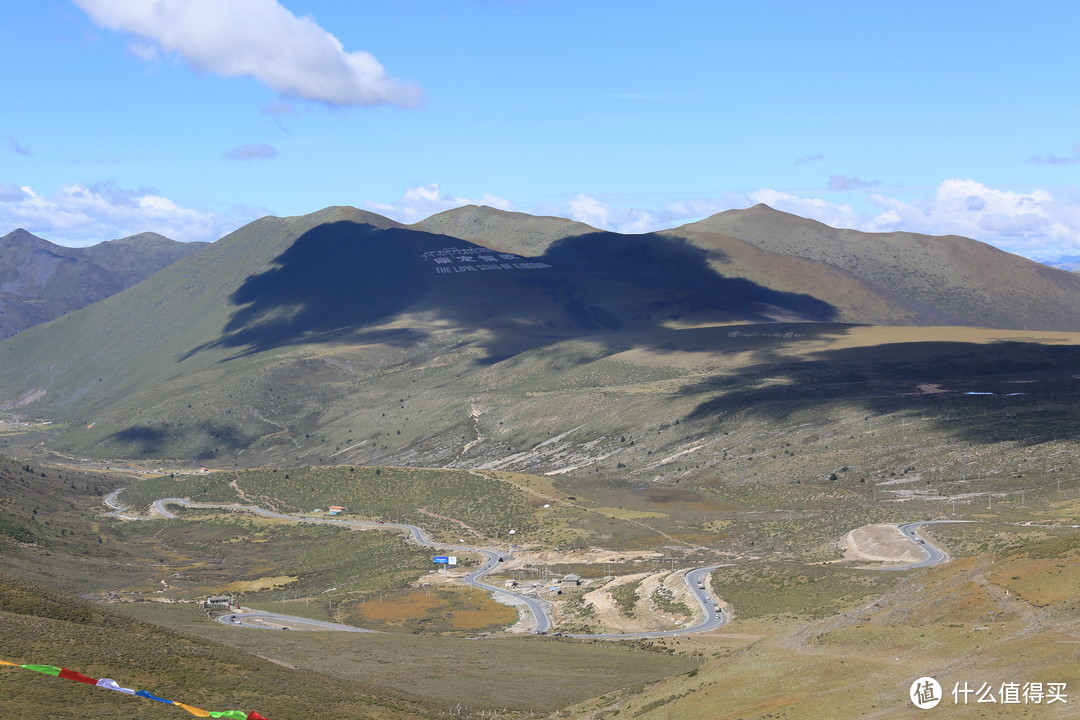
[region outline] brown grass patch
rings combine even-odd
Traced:
[[[373,597],[354,605],[349,611],[358,625],[375,629],[385,628],[432,632],[477,632],[501,629],[517,621],[517,611],[513,608],[494,601],[480,589],[448,587],[443,586],[419,589]]]
[[[452,625],[455,629],[464,630],[471,630],[493,626],[508,626],[517,620],[517,611],[511,607],[491,600],[477,590],[472,592],[482,596],[482,606],[474,609],[458,610],[452,613]]]
[[[278,576],[276,577],[263,577],[248,581],[238,581],[230,582],[225,586],[227,590],[235,592],[257,592],[265,590],[271,590],[284,587],[300,579],[295,576]]]
[[[384,594],[378,598],[369,598],[361,603],[355,608],[355,612],[363,618],[391,623],[401,623],[408,620],[419,619],[427,617],[433,609],[442,604],[440,598],[429,591],[420,590],[402,594],[391,594],[387,598]]]
[[[593,512],[605,515],[617,519],[625,519],[629,520],[638,519],[649,519],[653,518],[658,519],[669,518],[668,514],[659,512],[635,510],[623,508],[609,507],[600,507],[593,509]]]

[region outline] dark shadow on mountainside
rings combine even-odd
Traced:
[[[396,229],[382,230],[373,226],[349,222],[323,224],[304,234],[273,261],[271,269],[249,276],[229,300],[236,307],[220,338],[190,351],[184,358],[209,347],[243,348],[237,355],[244,355],[290,344],[331,341],[349,332],[395,315],[417,301],[425,292],[430,278],[417,271],[420,263],[415,245],[400,236],[418,234]]]
[[[851,348],[820,352],[811,361],[763,361],[682,389],[684,395],[709,394],[716,396],[699,404],[688,418],[699,420],[717,420],[745,410],[782,422],[794,413],[846,403],[863,408],[869,416],[916,412],[947,430],[954,438],[973,443],[1017,442],[1030,445],[1080,435],[1080,417],[1075,410],[1080,400],[1080,347],[1017,342],[977,343],[945,342],[885,344],[866,348]]]
[[[154,456],[160,454],[169,441],[171,434],[169,429],[161,426],[155,427],[143,425],[135,425],[112,434],[107,439],[130,449],[138,456]]]
[[[220,337],[193,349],[179,359],[213,347],[236,348],[235,358],[295,343],[363,342],[367,331],[405,312],[422,313],[468,330],[483,330],[487,364],[530,349],[592,332],[661,329],[665,322],[689,316],[701,321],[767,321],[775,314],[817,322],[827,321],[837,314],[832,306],[811,296],[777,291],[740,278],[726,278],[709,266],[710,259],[723,259],[676,237],[661,235],[623,235],[601,232],[560,239],[542,257],[528,258],[498,252],[452,237],[399,228],[383,229],[348,221],[321,225],[302,235],[263,272],[249,276],[229,300],[235,309]],[[406,343],[422,341],[426,335],[419,328],[397,340]]]

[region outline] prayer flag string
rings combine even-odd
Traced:
[[[107,678],[95,679],[69,669],[50,665],[18,664],[0,660],[0,666],[17,667],[45,674],[67,679],[156,701],[162,703],[176,706],[187,711],[194,716],[208,718],[218,718],[226,720],[271,720],[256,712],[230,711],[208,711],[182,703],[161,698],[154,695],[144,690],[134,690],[120,686],[115,680]]]

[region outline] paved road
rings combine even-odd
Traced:
[[[118,503],[116,498],[123,489],[123,488],[111,492],[103,498],[103,502],[113,510],[106,515],[108,516],[131,520],[137,520],[142,518],[123,514],[129,509]]]
[[[464,578],[466,584],[495,593],[504,601],[521,608],[521,622],[527,623],[535,633],[549,632],[552,624],[544,602],[538,598],[514,592],[488,584],[482,580],[483,576],[497,568],[500,563],[511,560],[511,555],[491,549],[434,542],[417,526],[401,523],[351,520],[336,518],[313,518],[279,513],[251,505],[207,503],[196,503],[180,498],[165,498],[154,501],[153,505],[156,512],[167,519],[179,517],[167,509],[168,505],[197,508],[245,510],[265,517],[299,522],[347,527],[386,529],[405,531],[412,540],[420,545],[438,550],[462,553],[466,552],[480,554],[486,558],[483,564]]]
[[[879,568],[880,570],[893,571],[905,570],[932,566],[946,561],[949,557],[946,553],[916,531],[926,525],[965,522],[972,521],[952,520],[940,520],[936,521],[921,521],[902,524],[898,526],[898,531],[918,546],[926,555],[925,559],[917,563]]]
[[[702,622],[690,627],[674,630],[635,633],[607,634],[569,634],[568,637],[603,639],[640,639],[669,637],[706,632],[719,628],[727,623],[728,617],[722,610],[718,610],[719,601],[710,594],[707,576],[715,569],[727,565],[715,565],[684,571],[684,580],[698,603],[704,612],[705,618]],[[704,587],[698,587],[699,580]]]
[[[545,633],[551,631],[552,623],[544,601],[532,596],[507,590],[484,582],[482,578],[497,568],[499,564],[513,559],[511,555],[492,549],[434,542],[417,526],[401,523],[348,520],[336,518],[313,518],[283,514],[250,505],[207,503],[195,503],[182,498],[165,498],[154,501],[153,505],[156,512],[167,518],[179,517],[167,509],[168,505],[197,508],[246,510],[265,517],[302,522],[364,528],[393,529],[405,531],[418,544],[438,550],[461,553],[468,552],[484,555],[487,560],[463,579],[466,584],[491,592],[519,608],[522,613],[522,621],[530,625],[534,633]],[[581,638],[625,639],[665,637],[705,632],[721,627],[729,620],[723,611],[714,609],[720,602],[709,594],[705,577],[719,565],[688,570],[684,574],[684,580],[702,609],[705,619],[697,625],[679,630],[618,634],[570,635]],[[699,578],[706,589],[697,587]]]
[[[552,623],[544,602],[538,598],[491,585],[483,581],[484,576],[497,568],[501,562],[512,560],[512,556],[493,549],[438,543],[429,539],[420,527],[403,523],[350,520],[335,518],[312,518],[279,513],[251,505],[192,502],[182,498],[166,498],[153,501],[155,512],[166,518],[179,517],[167,509],[168,505],[197,508],[243,510],[266,517],[300,522],[364,528],[403,530],[415,542],[423,546],[449,552],[482,554],[487,560],[463,579],[466,584],[491,592],[521,609],[521,621],[529,623],[534,633],[545,633],[551,631]],[[706,632],[720,628],[728,622],[728,615],[718,608],[719,600],[710,594],[707,576],[721,564],[684,571],[684,580],[705,616],[703,621],[691,627],[675,630],[636,633],[584,634],[569,634],[568,637],[598,639],[638,639],[668,637]],[[944,552],[916,532],[923,525],[970,521],[939,520],[913,522],[900,525],[898,530],[923,550],[927,557],[918,563],[881,568],[890,571],[907,570],[935,565],[949,559]],[[105,497],[106,504],[115,509],[110,515],[129,517],[118,514],[126,510],[116,499],[118,490]],[[262,618],[317,623],[290,616],[261,613]],[[373,632],[332,623],[324,623],[326,629],[350,628],[354,631]],[[698,588],[699,579],[704,587]]]
[[[377,633],[378,631],[342,624],[283,614],[256,611],[244,607],[244,611],[220,616],[216,619],[225,625],[264,629],[330,630],[365,633]]]

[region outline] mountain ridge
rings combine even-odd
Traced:
[[[985,243],[956,235],[934,236],[905,232],[868,233],[838,228],[760,205],[744,210],[729,210],[678,228],[671,232],[705,232],[735,237],[768,251],[824,262],[914,300],[981,326],[1041,330],[1080,330],[1075,314],[1080,308],[1080,276],[1013,255]]]
[[[31,326],[45,322],[98,301],[135,284],[176,261],[206,247],[209,243],[180,243],[155,233],[142,233],[84,248],[70,248],[54,244],[20,228],[0,238],[0,338],[11,336]]]
[[[468,205],[440,212],[408,227],[416,229],[446,235],[482,244],[493,249],[529,256],[540,256],[556,241],[570,236],[601,232],[596,228],[580,222],[553,216],[535,216],[524,213],[501,210],[487,206]]]
[[[688,377],[680,362],[700,373],[750,355],[740,335],[793,337],[762,357],[804,356],[810,347],[855,333],[858,326],[975,326],[984,299],[955,313],[920,298],[903,284],[893,287],[825,261],[769,249],[708,223],[641,236],[593,231],[551,239],[540,255],[527,256],[420,229],[346,205],[302,216],[261,218],[123,292],[0,343],[0,410],[70,423],[54,445],[61,452],[112,456],[199,457],[205,461],[237,451],[296,459],[319,450],[316,438],[340,435],[341,449],[367,438],[367,462],[446,464],[456,462],[455,438],[474,432],[469,408],[504,405],[506,425],[526,434],[508,444],[520,447],[542,425],[558,436],[563,422],[588,420],[575,411],[559,411],[544,400],[571,388],[642,383],[677,388]],[[616,400],[650,406],[648,416],[695,413],[691,397],[712,387],[706,383]],[[443,218],[460,224],[479,213],[485,233],[514,217],[502,210],[466,209]],[[420,418],[391,401],[422,392],[430,413]],[[995,333],[973,331],[1000,344],[1027,319],[1018,312],[1016,322]],[[973,254],[1003,261],[994,273],[1005,276],[1018,262],[1006,253]],[[573,222],[543,219],[540,228],[565,233]],[[894,244],[898,259],[910,245],[925,240],[900,237]],[[601,415],[607,431],[622,434],[620,418]],[[1071,307],[1080,310],[1080,295],[1063,286]],[[1049,329],[1075,333],[1074,318]]]

